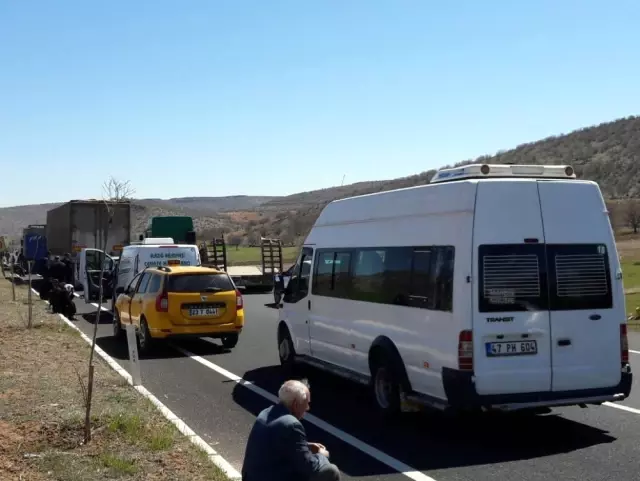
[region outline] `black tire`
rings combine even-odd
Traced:
[[[122,327],[119,313],[116,309],[113,313],[112,325],[113,329],[113,337],[118,340],[123,339],[125,334],[125,332]]]
[[[278,350],[280,362],[282,367],[288,375],[292,374],[296,371],[295,350],[291,336],[288,329],[284,324],[278,330]]]
[[[230,349],[234,348],[237,344],[239,340],[239,334],[237,333],[230,333],[232,334],[228,334],[221,337],[221,341],[224,348],[229,349]]]
[[[386,416],[393,416],[401,413],[401,386],[398,375],[392,364],[384,354],[378,354],[372,364],[372,379],[371,384],[373,399],[376,407],[379,412]]]
[[[140,354],[145,355],[151,353],[154,347],[155,343],[149,331],[146,319],[143,316],[140,321],[140,327],[139,331],[138,342]]]

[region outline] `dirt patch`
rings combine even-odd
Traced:
[[[95,364],[94,402],[92,412],[92,442],[83,446],[83,423],[84,415],[82,383],[86,384],[89,348],[76,332],[48,311],[48,307],[34,296],[32,328],[27,330],[28,311],[26,286],[16,286],[16,301],[12,301],[10,282],[0,279],[0,481],[24,480],[96,481],[101,480],[153,480],[223,481],[228,478],[208,460],[205,453],[194,446],[155,410],[154,406],[135,391],[100,359]]]

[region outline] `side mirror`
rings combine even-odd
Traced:
[[[117,295],[125,293],[125,288],[122,286],[120,286],[116,288],[115,292]]]

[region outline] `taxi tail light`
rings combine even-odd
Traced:
[[[236,309],[238,310],[243,309],[243,297],[241,293],[237,288],[236,291]]]
[[[629,361],[629,350],[627,330],[627,324],[620,324],[620,338],[621,360],[622,364],[627,364]]]
[[[464,330],[459,332],[458,355],[458,362],[459,370],[466,371],[473,371],[473,332],[470,330]]]
[[[157,295],[156,302],[156,311],[159,312],[168,312],[169,302],[168,294],[166,290],[166,285],[158,296]]]

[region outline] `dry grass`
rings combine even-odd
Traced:
[[[33,315],[34,327],[26,330],[27,304],[27,288],[16,285],[16,302],[11,301],[11,284],[0,278],[0,481],[25,480],[95,481],[102,480],[153,480],[223,481],[227,477],[208,460],[206,454],[195,447],[156,411],[152,404],[138,394],[116,373],[100,360],[96,362],[93,414],[93,440],[88,446],[82,445],[83,401],[79,377],[86,378],[88,354],[88,346],[75,331],[47,311],[46,305],[34,297]]]

